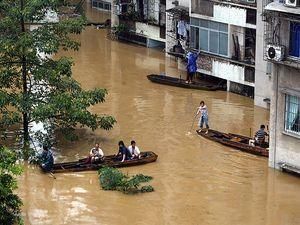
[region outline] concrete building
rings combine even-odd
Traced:
[[[117,0],[113,2],[112,13],[112,25],[117,26],[123,30],[120,32],[118,38],[124,40],[143,45],[149,47],[165,47],[166,8],[166,0]]]
[[[300,1],[286,0],[284,3],[276,2],[265,2],[263,18],[265,22],[264,32],[265,34],[265,59],[272,63],[272,84],[271,111],[270,126],[271,128],[269,166],[276,168],[291,168],[299,172],[300,164]]]
[[[200,73],[210,75],[227,81],[227,90],[253,98],[255,98],[255,103],[263,107],[268,107],[268,102],[270,98],[270,92],[271,82],[267,75],[267,63],[263,61],[262,52],[263,38],[262,32],[263,28],[259,13],[263,10],[258,7],[255,0],[234,0],[230,1],[208,0],[191,0],[190,15],[190,48],[197,50],[201,50],[201,56],[198,63]],[[256,83],[258,88],[255,90]]]
[[[111,0],[91,0],[91,6],[96,9],[101,10],[107,11],[111,11]]]

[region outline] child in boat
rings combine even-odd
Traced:
[[[120,159],[122,163],[123,162],[126,160],[132,159],[131,158],[132,156],[129,150],[127,149],[129,148],[126,148],[124,143],[121,139],[121,142],[120,140],[118,144],[119,148],[118,153],[117,152],[116,157]]]
[[[140,158],[140,151],[138,147],[137,148],[136,143],[133,139],[131,142],[131,145],[127,147],[129,148],[128,149],[131,155],[132,155],[131,159],[138,158]]]
[[[198,106],[197,116],[200,112],[201,114],[199,120],[199,128],[200,126],[199,132],[200,130],[200,133],[203,128],[203,124],[205,123],[207,129],[206,133],[208,133],[209,126],[208,123],[208,112],[207,107],[204,102],[205,101],[201,101],[200,104],[199,108]]]
[[[99,143],[97,143],[96,142],[95,147],[93,147],[90,151],[90,159],[91,163],[93,163],[101,160],[102,158],[103,160],[104,154],[101,148],[100,147]]]

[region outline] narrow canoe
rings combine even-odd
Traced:
[[[267,157],[269,156],[269,152],[267,148],[265,148],[258,146],[253,146],[249,145],[249,140],[252,138],[236,134],[219,132],[219,131],[209,129],[208,133],[206,135],[206,130],[202,130],[202,131],[197,130],[198,135],[202,135],[201,136],[211,140],[222,144],[228,146],[238,149],[242,151],[261,156]]]
[[[104,160],[98,163],[85,163],[87,159],[87,158],[82,159],[73,162],[57,163],[53,165],[53,169],[51,172],[55,173],[76,172],[93,170],[97,170],[104,166],[115,167],[126,167],[140,165],[149,163],[154,162],[156,161],[158,157],[154,152],[149,151],[147,152],[141,152],[141,156],[140,159],[135,159],[129,160],[122,162],[119,159],[118,161],[114,155],[112,155],[106,156]]]
[[[148,75],[147,76],[147,77],[150,81],[161,84],[179,87],[192,89],[205,90],[210,91],[223,90],[225,89],[221,86],[220,86],[208,81],[198,82],[194,82],[190,84],[185,82],[185,80],[183,79],[167,76],[163,75],[152,74]]]

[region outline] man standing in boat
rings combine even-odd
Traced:
[[[94,149],[93,147],[90,151],[90,157],[91,163],[93,163],[101,160],[102,158],[103,160],[104,154],[101,148],[100,147],[99,143],[96,143]]]
[[[41,167],[44,172],[51,172],[52,168],[53,168],[54,160],[52,153],[48,148],[48,147],[44,145],[43,147],[43,151],[40,157],[41,161]]]
[[[198,53],[188,52],[186,57],[187,59],[187,64],[186,68],[187,70],[187,76],[186,83],[192,83],[195,72],[196,74],[197,68],[197,60],[200,53],[200,50]]]
[[[201,132],[203,128],[203,124],[205,123],[207,131],[206,132],[207,135],[209,127],[208,120],[208,112],[207,107],[204,102],[205,101],[201,101],[200,104],[199,108],[198,106],[197,116],[200,112],[201,114],[199,120],[199,127],[200,127],[199,131]]]

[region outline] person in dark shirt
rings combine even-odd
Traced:
[[[128,160],[133,156],[130,153],[130,152],[126,147],[123,141],[119,141],[118,145],[119,147],[118,153],[116,154],[117,158],[118,156],[120,160],[121,158],[121,162],[125,162],[123,161]]]
[[[255,141],[255,144],[260,146],[263,147],[267,146],[269,144],[265,142],[265,137],[270,135],[265,131],[265,125],[261,125],[259,130],[256,133],[254,137]]]
[[[53,168],[54,160],[52,153],[48,148],[47,146],[43,146],[43,151],[40,158],[41,160],[41,166],[43,171],[46,172],[51,172],[52,168]]]

